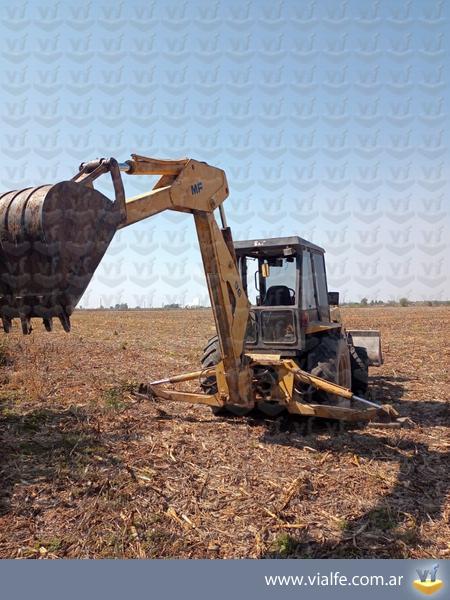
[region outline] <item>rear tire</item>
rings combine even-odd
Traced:
[[[351,363],[349,349],[345,338],[324,337],[316,347],[316,348],[309,353],[307,361],[308,370],[311,374],[350,389],[352,384]],[[327,404],[349,408],[351,407],[351,401],[341,397],[318,390],[313,393],[313,401],[322,404]]]
[[[363,347],[350,345],[350,354],[352,377],[352,384],[351,388],[354,394],[360,396],[365,396],[368,388],[368,363],[369,361],[366,349]]]

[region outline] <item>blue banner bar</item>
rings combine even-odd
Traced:
[[[411,600],[430,597],[440,600],[449,599],[450,579],[450,561],[420,560],[236,560],[232,561],[206,560],[190,560],[68,561],[20,561],[6,560],[0,562],[0,575],[2,583],[2,597],[11,600],[22,600],[29,597],[35,600],[71,600],[90,599],[127,600],[148,598],[209,600],[294,598],[335,599],[362,599]]]

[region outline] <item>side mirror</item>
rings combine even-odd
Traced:
[[[328,304],[331,306],[338,306],[339,304],[339,292],[328,292]]]
[[[263,263],[261,266],[261,276],[264,278],[268,278],[270,275],[270,267],[268,263]]]

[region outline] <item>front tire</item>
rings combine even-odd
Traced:
[[[202,369],[208,369],[218,364],[222,359],[218,337],[214,335],[208,342],[205,348],[201,361]],[[237,416],[245,416],[251,412],[251,408],[234,405],[228,405],[224,407],[210,407],[213,414],[217,416],[223,416],[229,414]],[[215,375],[208,375],[200,379],[200,387],[205,394],[212,395],[216,394],[218,390],[217,383]]]

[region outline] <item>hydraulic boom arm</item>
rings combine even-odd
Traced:
[[[188,159],[174,161],[152,159],[132,154],[131,160],[119,165],[120,169],[130,175],[159,175],[160,177],[150,192],[126,200],[126,217],[120,227],[124,227],[165,210],[173,210],[193,214],[215,322],[223,359],[223,371],[229,398],[223,399],[238,405],[251,403],[251,376],[243,354],[245,333],[249,314],[249,303],[242,284],[235,256],[231,231],[227,225],[222,204],[229,194],[228,185],[224,171],[202,162]],[[214,215],[215,209],[219,209],[223,226],[219,228]]]

